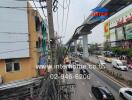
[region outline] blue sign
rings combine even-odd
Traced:
[[[94,11],[92,13],[92,17],[93,15],[94,19],[103,20],[107,19],[109,15],[109,11],[108,13],[109,10],[107,8],[101,7],[97,7],[91,10]]]

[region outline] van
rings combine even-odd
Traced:
[[[128,70],[127,66],[123,65],[122,61],[115,59],[112,60],[112,65],[113,67],[123,71],[127,71]]]

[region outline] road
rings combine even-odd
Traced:
[[[121,71],[112,67],[113,66],[109,63],[105,63],[107,64],[106,67],[108,69],[120,74],[122,74],[122,75],[125,79],[132,80],[132,70],[125,71]],[[90,56],[89,59],[91,61],[97,63],[98,61],[98,59],[94,56]]]
[[[110,79],[103,74],[97,71],[98,70],[93,70],[89,69],[88,70],[90,73],[90,79],[68,79],[67,82],[69,83],[76,84],[76,87],[73,94],[72,95],[72,99],[70,100],[96,100],[94,96],[91,91],[91,87],[94,83],[95,84],[108,87],[111,92],[112,92],[115,97],[116,100],[122,100],[119,96],[118,92],[119,90],[122,86],[119,84]],[[79,69],[76,69],[72,72],[66,72],[74,75],[76,74],[79,74]]]

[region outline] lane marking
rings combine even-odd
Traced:
[[[96,70],[94,71],[96,71],[103,75],[103,76],[108,78],[110,80],[115,83],[121,87],[129,87],[127,86],[126,85],[122,83],[110,76],[103,72],[101,73],[100,71]]]
[[[106,77],[113,82],[122,87],[129,87],[123,83],[122,83],[115,79],[111,76],[102,71],[100,72],[99,70],[95,69],[94,70],[101,74],[105,77]],[[88,64],[88,63],[87,62],[87,64]]]
[[[90,94],[89,92],[89,96],[92,98],[91,92]]]
[[[112,77],[113,76],[108,75],[105,73],[101,71],[101,72],[96,69],[93,69],[102,75],[110,80],[121,87],[129,87],[123,83],[120,82]],[[87,65],[88,65],[90,64],[80,59],[80,62],[85,63]]]

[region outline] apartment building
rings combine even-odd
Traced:
[[[29,2],[25,1],[9,0],[4,0],[0,5],[9,7],[13,7],[15,6],[16,8],[2,8],[0,10],[1,14],[0,19],[0,64],[0,73],[1,79],[3,83],[7,83],[9,82],[21,80],[30,79],[39,75],[38,71],[35,67],[39,64],[44,64],[46,63],[46,59],[43,59],[47,52],[47,48],[46,44],[47,38],[47,29],[46,23],[37,11],[33,9]],[[16,7],[20,7],[22,8],[18,8]]]

